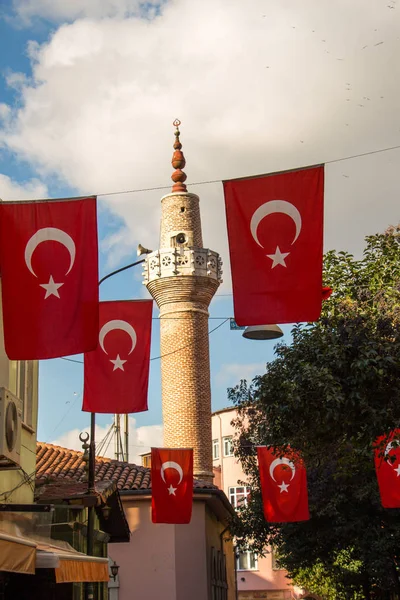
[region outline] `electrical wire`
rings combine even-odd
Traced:
[[[193,345],[196,341],[193,341],[182,347],[172,351],[168,353],[166,353],[157,357],[151,358],[150,361],[152,361],[157,360],[176,353],[188,347]],[[226,323],[229,319],[228,317],[226,320],[221,323],[216,327],[208,332],[207,334],[208,336],[212,333],[214,332]]]
[[[88,196],[96,196],[100,197],[117,195],[138,193],[163,190],[171,189],[171,185],[165,186],[154,186],[153,187],[124,190],[106,192],[94,194],[90,194],[71,197],[68,199],[76,199]],[[400,149],[400,145],[393,146],[365,152],[330,160],[322,161],[318,164],[332,164],[340,162],[373,155]],[[225,179],[217,179],[213,180],[207,180],[191,183],[190,186],[195,186],[211,184],[222,183]],[[261,177],[269,173],[264,173],[260,175],[254,175],[246,177],[242,177],[242,179]],[[44,200],[46,199],[36,199],[34,200],[30,200],[29,202]],[[50,200],[60,200],[60,198],[51,198]],[[237,178],[230,178],[225,181],[228,181]],[[281,173],[292,169],[285,169]]]
[[[112,423],[109,429],[103,439],[99,442],[95,444],[96,446],[96,453],[100,454],[103,450],[105,443],[106,445],[107,440],[110,436],[111,435],[114,428],[114,423]],[[108,448],[109,443],[105,451],[106,452]]]
[[[162,358],[170,355],[180,351],[194,344],[195,342],[193,341],[186,345],[173,351],[164,354],[156,357],[150,358],[150,361],[158,360]],[[228,321],[229,321],[231,317],[226,317],[220,319],[226,319],[216,327],[208,332],[207,334],[208,336],[214,332],[218,329]],[[64,357],[58,357],[62,360],[65,360],[71,362],[82,364],[85,362],[83,361],[77,360]]]

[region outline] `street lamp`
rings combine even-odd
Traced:
[[[118,572],[120,567],[119,564],[118,566],[115,560],[111,566],[111,573],[114,581],[116,581],[116,577],[118,576]]]
[[[91,413],[90,436],[90,444],[88,448],[88,494],[95,494],[95,456],[96,452],[95,447],[95,413]],[[95,509],[93,506],[88,506],[87,534],[87,555],[93,556],[94,548],[94,537]],[[116,270],[108,274],[99,280],[99,286],[107,279],[119,273],[145,262],[146,259],[141,259]],[[94,587],[93,582],[86,582],[86,600],[94,600]],[[138,255],[147,254],[151,251],[139,245],[138,251]],[[115,576],[117,575],[119,567],[114,561],[116,572]]]
[[[259,325],[255,326],[247,326],[242,335],[244,338],[254,340],[271,340],[280,338],[284,335],[282,329],[277,325]]]

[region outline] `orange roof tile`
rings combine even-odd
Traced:
[[[38,442],[36,456],[36,484],[41,485],[46,481],[68,479],[80,482],[84,481],[85,465],[82,452],[68,449],[50,444]],[[151,490],[151,472],[150,468],[102,457],[96,457],[95,477],[97,482],[102,481],[113,481],[119,491]],[[218,489],[213,485],[202,481],[194,480],[194,489]]]

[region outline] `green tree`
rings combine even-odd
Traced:
[[[238,543],[262,554],[267,544],[273,544],[279,549],[280,561],[294,579],[309,590],[330,599],[391,598],[391,594],[400,594],[399,573],[400,561],[400,510],[386,510],[382,508],[374,469],[372,444],[376,438],[400,426],[400,227],[390,227],[386,233],[367,237],[363,258],[359,261],[346,252],[327,252],[324,262],[324,284],[332,287],[334,291],[330,299],[324,303],[320,321],[310,324],[293,326],[291,345],[279,344],[276,349],[276,359],[267,365],[266,375],[255,378],[250,386],[244,381],[227,393],[238,409],[236,449],[253,489],[251,500],[236,526]],[[266,523],[263,517],[257,464],[254,448],[258,444],[284,450],[289,446],[302,452],[307,468],[311,520],[299,523],[273,525]]]

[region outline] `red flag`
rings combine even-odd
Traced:
[[[109,301],[100,303],[100,309],[98,339],[99,343],[96,350],[85,354],[84,359],[84,385],[83,410],[88,412],[124,414],[148,410],[147,402],[152,318],[152,300],[136,301]]]
[[[329,299],[333,291],[333,289],[332,288],[328,286],[324,286],[322,289],[322,299],[325,300]]]
[[[152,508],[152,523],[187,524],[191,521],[193,494],[193,449],[188,449],[151,448]]]
[[[306,474],[306,470],[301,459],[294,457],[292,453],[288,456],[279,456],[265,447],[258,447],[257,449],[264,514],[266,520],[271,523],[280,522],[295,522],[309,519],[308,498]]]
[[[254,325],[314,321],[320,317],[321,307],[323,232],[323,208],[324,166],[319,166],[300,170],[284,172],[256,178],[225,181],[224,187],[229,245],[232,274],[235,319],[238,325]]]
[[[96,197],[75,200],[23,202],[2,202],[0,206],[0,251],[5,349],[10,360],[48,359],[93,350],[97,344],[98,322],[98,258]]]
[[[388,436],[382,436],[377,439],[375,443],[375,466],[381,499],[383,508],[400,508],[400,429],[396,429]]]

